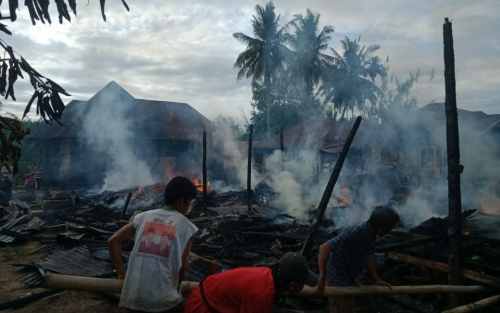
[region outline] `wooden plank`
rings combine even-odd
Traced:
[[[449,272],[449,265],[444,263],[434,261],[416,257],[414,256],[392,252],[386,252],[388,253],[376,254],[378,255],[385,256],[386,258],[415,265],[419,265],[447,273]],[[466,269],[462,269],[461,272],[462,277],[478,282],[497,287],[500,287],[500,278],[480,273],[470,270]]]
[[[474,312],[482,309],[486,307],[497,303],[500,302],[500,295],[499,295],[488,298],[472,303],[454,308],[450,310],[443,311],[442,313],[465,313]]]

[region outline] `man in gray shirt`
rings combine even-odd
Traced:
[[[372,213],[368,221],[345,229],[335,237],[330,239],[321,245],[318,256],[319,272],[319,280],[317,289],[317,293],[323,293],[325,286],[354,286],[365,269],[366,269],[376,284],[382,286],[391,286],[378,276],[376,269],[371,258],[374,251],[376,237],[388,234],[396,225],[399,221],[399,214],[393,209],[386,206],[377,206]],[[352,313],[356,312],[354,297],[330,297],[329,302],[330,312],[335,313]]]

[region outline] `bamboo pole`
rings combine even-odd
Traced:
[[[448,264],[425,259],[420,258],[409,255],[402,254],[391,252],[383,254],[378,254],[386,257],[386,258],[410,264],[422,266],[437,270],[442,272],[449,273],[449,266]],[[486,284],[497,287],[500,287],[500,278],[495,277],[488,275],[476,272],[466,269],[461,269],[461,276],[468,279],[481,283]]]
[[[461,286],[439,285],[426,285],[424,286],[394,286],[390,288],[386,287],[376,286],[344,287],[325,287],[324,296],[372,295],[418,294],[447,293],[479,293],[488,290],[484,287],[480,286]],[[54,289],[73,290],[112,293],[120,293],[123,285],[123,280],[100,278],[74,276],[48,273],[45,278],[44,287]],[[181,290],[183,294],[189,294],[200,282],[183,281],[181,284]],[[298,295],[308,297],[316,297],[315,292],[317,288],[305,286]]]
[[[491,297],[476,302],[461,306],[448,310],[441,312],[444,313],[465,313],[474,312],[482,309],[486,307],[497,303],[500,302],[500,295],[499,295]]]
[[[421,294],[452,293],[477,293],[484,292],[488,289],[482,286],[462,286],[440,285],[424,285],[420,286],[392,286],[391,288],[384,286],[368,286],[346,287],[325,287],[324,296],[350,296],[373,295],[398,295]],[[315,296],[316,287],[311,287],[305,286],[298,295],[303,296]]]

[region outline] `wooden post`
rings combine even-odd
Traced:
[[[284,145],[283,130],[283,126],[281,126],[280,133],[280,141],[281,159],[281,170],[284,171]]]
[[[318,206],[318,215],[312,224],[311,231],[307,239],[304,243],[302,249],[301,254],[307,258],[311,252],[312,246],[312,240],[323,217],[327,206],[338,178],[344,162],[355,135],[357,131],[362,120],[361,116],[358,116],[351,131],[346,140],[332,173],[328,183],[326,187],[319,205]]]
[[[463,171],[463,167],[460,163],[460,159],[458,121],[456,98],[456,89],[452,25],[446,17],[443,27],[444,47],[444,58],[445,68],[444,72],[445,82],[445,102],[446,124],[447,157],[448,165],[448,196],[449,212],[448,221],[449,253],[448,262],[450,269],[448,274],[450,285],[461,285],[461,265],[460,258],[461,236],[461,215],[462,211],[461,204],[460,175]],[[460,298],[456,295],[450,295],[450,304],[452,308],[460,305]]]
[[[207,151],[207,147],[206,130],[203,130],[203,150],[202,171],[202,178],[203,190],[202,211],[204,213],[206,213],[207,205],[207,169],[206,165]]]
[[[252,153],[252,147],[253,129],[253,125],[249,125],[248,149],[248,161],[247,182],[247,198],[248,212],[251,212],[251,201],[252,197],[251,180],[251,173]]]
[[[133,193],[129,192],[124,206],[121,214],[120,219],[123,219],[125,217],[126,213],[127,210],[131,199],[132,194]]]
[[[38,166],[41,167],[42,165],[42,146],[40,143],[39,150],[39,157]]]

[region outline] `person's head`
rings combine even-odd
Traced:
[[[183,214],[185,214],[190,205],[190,201],[196,198],[196,189],[194,185],[188,178],[180,176],[176,176],[170,180],[165,189],[164,195],[165,205],[168,206],[174,206],[177,210]]]
[[[146,240],[149,242],[151,242],[155,235],[155,228],[151,228],[153,227],[149,228],[146,234]]]
[[[170,241],[169,238],[169,234],[167,232],[163,232],[161,236],[161,242],[162,244],[166,244]]]
[[[278,270],[277,275],[281,286],[292,292],[299,292],[303,287],[305,285],[313,287],[318,284],[318,276],[311,271],[310,271],[308,262],[303,256],[298,253],[288,252],[281,257],[277,263]]]
[[[383,236],[387,234],[399,223],[400,219],[398,214],[393,208],[386,206],[377,206],[371,214],[368,222],[375,235]]]

